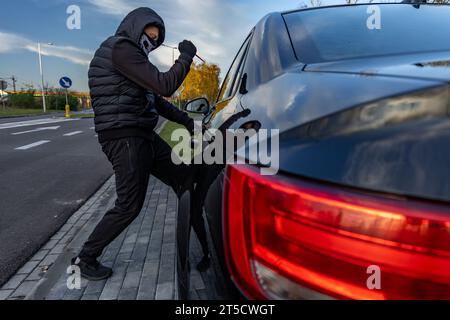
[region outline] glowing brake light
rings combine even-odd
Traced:
[[[224,226],[225,248],[228,267],[235,282],[248,297],[256,299],[271,298],[409,299],[450,299],[450,207],[442,204],[432,204],[427,202],[395,199],[349,191],[281,176],[261,176],[258,170],[248,165],[232,165],[227,168],[224,198]],[[380,288],[370,288],[367,284],[369,276],[368,269],[371,265],[380,269]]]

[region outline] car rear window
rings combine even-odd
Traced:
[[[358,5],[324,8],[292,12],[284,15],[285,20],[298,58],[302,63],[313,63],[374,56],[392,55],[409,53],[450,50],[450,6],[439,6],[427,5],[415,6],[408,4],[387,4],[383,5]]]

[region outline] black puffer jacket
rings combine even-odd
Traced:
[[[185,126],[190,120],[186,113],[182,112],[166,101],[161,96],[171,96],[182,83],[189,71],[193,59],[183,52],[168,72],[162,73],[153,65],[138,44],[145,28],[149,25],[156,25],[160,31],[158,46],[163,43],[165,36],[165,28],[163,20],[152,10],[148,8],[138,8],[127,15],[120,25],[115,35],[107,39],[96,52],[89,69],[89,85],[95,117],[95,128],[101,142],[126,136],[150,136],[158,120],[158,115],[149,110],[157,110],[160,115]],[[155,98],[149,101],[145,95],[150,91]]]

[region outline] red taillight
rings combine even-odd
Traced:
[[[227,168],[224,198],[224,230],[227,264],[234,281],[249,298],[274,298],[327,297],[349,299],[450,299],[450,212],[447,206],[408,200],[401,200],[341,190],[279,176],[261,176],[256,168],[245,165],[232,165]],[[367,285],[369,265],[380,267],[381,289],[369,289]]]

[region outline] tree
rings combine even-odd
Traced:
[[[59,88],[55,88],[51,87],[47,89],[46,102],[47,100],[48,109],[61,110],[65,110],[66,99],[65,98],[65,89]],[[74,95],[68,92],[68,100],[70,107],[70,111],[77,111],[79,106],[79,99]]]
[[[199,65],[193,64],[190,72],[183,83],[184,89],[181,96],[181,100],[185,101],[194,99],[200,97],[205,97],[211,102],[215,100],[218,94],[219,89],[220,75],[220,70],[219,66],[215,64],[204,63]]]
[[[29,109],[36,108],[37,106],[36,100],[34,96],[36,91],[35,87],[31,84],[25,84],[22,88],[22,92],[20,93],[11,94],[9,98],[9,103],[11,107],[18,108],[24,108]]]

